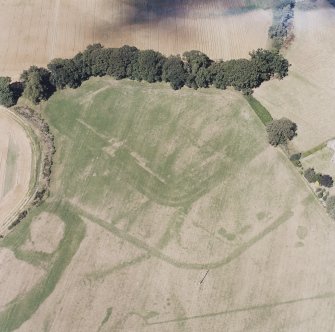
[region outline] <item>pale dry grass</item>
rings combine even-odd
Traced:
[[[323,7],[312,11],[296,11],[294,32],[296,37],[293,43],[285,53],[291,65],[289,76],[282,81],[275,80],[263,84],[255,93],[255,97],[269,110],[273,117],[278,118],[285,116],[298,124],[298,137],[293,140],[298,150],[307,150],[335,136],[334,100],[335,96],[335,60],[334,56],[335,50],[335,9],[331,7]]]
[[[24,203],[28,194],[31,177],[31,169],[33,160],[32,155],[31,141],[25,130],[17,120],[12,113],[5,109],[0,107],[0,193],[0,234],[5,231],[8,225],[6,223],[10,216],[18,210]]]
[[[0,307],[0,311],[4,310],[6,304],[7,304],[15,298],[20,295],[24,294],[33,286],[39,281],[44,274],[44,271],[25,262],[16,258],[13,252],[5,248],[0,248],[0,282],[1,286]]]
[[[34,251],[48,253],[53,253],[57,248],[64,235],[64,224],[62,220],[55,215],[47,213],[41,213],[38,217],[34,218],[30,226],[30,238],[24,245],[23,249],[30,251]]]

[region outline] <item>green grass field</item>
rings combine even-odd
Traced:
[[[209,326],[217,330],[226,325],[217,312],[290,299],[294,288],[295,298],[307,291],[299,284],[301,269],[306,268],[304,254],[298,250],[311,240],[295,235],[298,228],[306,234],[314,220],[329,221],[287,158],[267,143],[264,126],[242,95],[234,91],[183,89],[177,93],[164,84],[152,84],[96,78],[85,82],[81,88],[57,92],[47,103],[43,112],[55,136],[56,152],[49,200],[31,213],[0,245],[11,249],[17,258],[45,271],[44,277],[25,293],[19,295],[0,312],[0,331],[11,331],[24,323],[23,329],[96,331],[127,330],[155,330],[162,324],[169,330],[181,331]],[[30,223],[43,212],[57,215],[65,224],[64,237],[55,252],[50,254],[25,249],[24,244],[30,237]],[[290,253],[300,270],[287,272],[292,279],[292,287],[274,288],[265,282],[274,273],[282,273],[273,256]],[[206,270],[210,270],[206,286],[199,288],[199,283]],[[252,310],[242,310],[246,325],[252,314]],[[258,319],[266,322],[269,316],[266,310],[259,313]],[[255,271],[257,263],[262,267],[257,278],[249,278]],[[202,322],[192,319],[198,315],[204,315]],[[240,286],[245,283],[247,287],[241,291]],[[261,290],[262,279],[266,288]],[[211,316],[219,318],[208,321]],[[76,307],[72,314],[67,313]]]

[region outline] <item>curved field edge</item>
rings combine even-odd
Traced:
[[[1,227],[5,227],[1,234],[3,237],[9,232],[8,228],[25,209],[29,206],[32,201],[37,189],[41,170],[40,163],[41,165],[41,150],[39,138],[28,122],[23,119],[12,110],[7,108],[2,108],[4,112],[7,112],[9,116],[21,126],[24,130],[30,142],[32,153],[32,161],[29,188],[28,192],[26,193],[26,197],[24,201],[18,209],[10,216],[5,220],[1,222]]]
[[[51,294],[65,269],[72,259],[85,235],[85,226],[80,217],[73,213],[67,204],[62,204],[52,205],[44,204],[43,206],[36,208],[25,222],[17,226],[17,231],[5,238],[1,245],[12,249],[16,257],[29,263],[36,265],[42,265],[47,272],[42,281],[36,285],[24,295],[20,295],[6,306],[6,309],[0,313],[0,330],[4,332],[13,330],[21,326],[24,322],[30,318],[44,300]],[[34,216],[41,212],[46,210],[58,215],[65,222],[64,236],[57,250],[52,254],[45,254],[21,251],[19,247],[22,245],[29,235],[29,226]]]

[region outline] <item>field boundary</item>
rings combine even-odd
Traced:
[[[1,232],[0,237],[2,238],[6,235],[27,216],[29,211],[35,206],[38,206],[48,195],[49,191],[52,157],[55,151],[53,139],[53,135],[49,131],[49,125],[34,111],[24,108],[17,107],[13,109],[6,109],[12,118],[20,124],[25,131],[31,143],[32,155],[32,163],[31,178],[28,192],[26,198],[17,211],[7,217],[1,226]]]

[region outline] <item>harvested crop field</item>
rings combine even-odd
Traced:
[[[268,145],[264,127],[242,95],[234,91],[183,89],[177,93],[164,84],[152,84],[96,78],[85,82],[80,89],[57,92],[48,102],[44,111],[56,139],[56,153],[50,199],[31,213],[0,245],[33,267],[43,266],[46,275],[25,292],[8,303],[0,314],[0,331],[30,331],[34,330],[61,331],[270,331],[288,330],[297,331],[333,330],[333,308],[335,304],[335,286],[331,267],[335,264],[333,252],[335,230],[332,223],[293,166],[282,153]],[[54,230],[62,225],[62,239],[53,246],[54,252],[25,247],[32,237],[43,238],[43,233],[36,233],[35,224],[52,218]]]
[[[243,57],[247,57],[250,50],[267,46],[267,32],[272,20],[272,11],[257,8],[267,8],[267,1],[221,1],[217,0],[201,2],[197,0],[179,1],[140,1],[112,0],[79,1],[57,0],[53,1],[33,0],[28,1],[14,0],[1,0],[0,23],[0,75],[6,75],[18,80],[21,72],[33,64],[43,66],[56,57],[70,57],[90,44],[99,42],[107,46],[119,47],[125,44],[130,44],[142,49],[151,48],[166,54],[179,54],[192,49],[199,49],[215,59]],[[249,11],[244,9],[255,9]]]
[[[334,56],[335,48],[335,7],[321,5],[317,9],[308,11],[296,10],[294,27],[295,39],[293,43],[285,53],[285,57],[292,63],[289,75],[284,82],[274,80],[264,84],[255,92],[255,97],[269,110],[273,117],[277,118],[285,116],[298,124],[298,136],[294,141],[296,148],[301,151],[310,149],[334,137],[335,119],[334,101],[335,97],[335,60]]]
[[[6,230],[13,214],[25,204],[29,190],[32,172],[33,160],[31,144],[31,140],[22,125],[13,113],[6,109],[0,107],[0,235]]]

